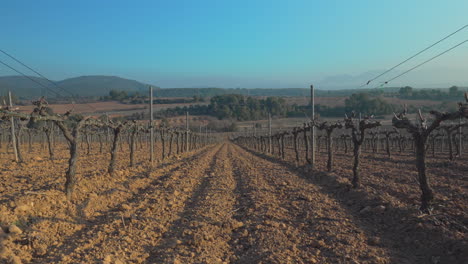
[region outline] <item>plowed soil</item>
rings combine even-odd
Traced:
[[[27,164],[12,163],[6,156],[2,157],[0,183],[1,263],[464,263],[467,259],[467,171],[466,162],[459,161],[450,167],[431,168],[443,180],[435,184],[438,206],[433,215],[422,215],[417,211],[418,191],[410,163],[404,155],[389,159],[367,155],[363,157],[363,189],[350,190],[351,155],[337,155],[335,170],[330,173],[319,172],[325,165],[325,155],[319,155],[317,171],[308,171],[305,166],[295,167],[291,160],[282,161],[272,156],[263,155],[228,142],[224,142],[165,160],[151,169],[146,165],[147,154],[142,148],[137,154],[138,166],[127,168],[128,160],[124,150],[119,157],[118,175],[113,178],[106,174],[109,155],[94,153],[80,157],[78,175],[79,180],[73,201],[67,201],[63,192],[64,174],[68,156],[65,149],[57,149],[58,160],[49,161],[39,148],[31,153],[25,153]]]

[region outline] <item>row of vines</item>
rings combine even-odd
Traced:
[[[372,115],[357,119],[355,112],[345,116],[343,121],[334,122],[314,120],[301,126],[267,135],[238,136],[231,140],[240,145],[268,155],[276,155],[284,160],[288,149],[293,153],[296,166],[302,158],[307,164],[313,166],[313,156],[323,149],[327,154],[327,170],[332,172],[334,160],[334,152],[341,150],[345,153],[353,152],[353,175],[351,180],[353,188],[359,188],[361,184],[360,164],[361,160],[361,152],[377,153],[383,150],[389,158],[395,152],[401,153],[410,151],[415,157],[415,166],[418,172],[418,181],[421,192],[421,212],[430,213],[432,209],[431,203],[434,198],[434,193],[430,185],[426,167],[426,156],[431,155],[435,157],[448,157],[451,161],[463,153],[462,145],[468,145],[468,135],[460,132],[464,127],[468,127],[467,123],[458,122],[454,124],[452,121],[468,118],[468,94],[465,94],[466,103],[459,103],[459,111],[449,112],[430,111],[431,118],[426,118],[419,110],[416,116],[416,120],[411,120],[405,108],[400,114],[394,114],[391,126],[383,127],[380,121],[374,120]],[[315,141],[312,135],[312,129],[319,130],[315,134]],[[311,144],[313,139],[316,144]]]
[[[169,127],[162,124],[134,121],[114,121],[107,119],[87,117],[69,112],[62,114],[55,114],[45,99],[41,99],[33,102],[35,107],[32,113],[28,114],[18,112],[8,106],[0,108],[0,149],[6,148],[6,153],[13,148],[16,162],[21,163],[26,162],[22,155],[24,151],[32,152],[33,143],[39,143],[46,149],[50,160],[56,159],[54,151],[58,144],[67,145],[69,153],[68,168],[65,174],[66,181],[64,190],[68,200],[71,200],[77,181],[76,173],[79,156],[83,154],[89,155],[92,150],[93,143],[98,143],[99,153],[108,152],[110,156],[107,172],[113,177],[116,171],[116,160],[124,144],[128,144],[128,166],[133,167],[135,164],[135,149],[148,149],[148,160],[147,165],[154,166],[153,155],[150,149],[157,143],[158,148],[155,152],[160,153],[159,160],[163,160],[172,156],[198,149],[217,142],[221,137],[204,133],[195,133],[188,129]],[[150,133],[154,133],[152,138]]]

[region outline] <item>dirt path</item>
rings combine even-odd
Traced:
[[[226,141],[161,164],[152,170],[129,170],[112,186],[110,178],[103,178],[96,182],[102,190],[94,186],[94,192],[73,206],[63,202],[53,202],[59,195],[57,191],[51,190],[51,196],[41,202],[54,204],[60,214],[43,216],[40,211],[33,211],[38,221],[25,228],[24,233],[10,241],[10,245],[15,245],[13,252],[18,256],[29,256],[23,263],[242,263],[412,263],[407,249],[394,247],[394,242],[387,241],[389,236],[382,236],[378,222],[368,221],[348,205],[347,197],[352,197],[352,192],[343,193],[342,186],[330,185],[316,180],[312,181],[302,172],[271,157],[262,156]],[[44,242],[47,246],[42,252],[37,250],[37,237],[42,234],[50,234]],[[94,180],[82,184],[92,186]],[[37,204],[42,200],[34,200]]]
[[[242,255],[239,263],[253,262],[274,263],[385,263],[387,253],[384,249],[368,244],[369,239],[359,227],[355,225],[344,209],[340,207],[339,203],[325,194],[321,193],[316,186],[307,182],[296,173],[292,172],[280,164],[260,158],[234,145],[232,156],[239,169],[239,179],[245,186],[243,192],[247,194],[248,202],[254,204],[250,214],[244,215],[250,223],[253,235],[246,240],[250,245]]]
[[[162,170],[152,171],[150,177],[154,180],[128,199],[121,202],[118,206],[111,208],[104,214],[94,220],[87,223],[85,228],[69,237],[62,247],[55,249],[56,256],[49,254],[49,260],[59,261],[61,263],[91,263],[105,260],[106,262],[132,260],[132,262],[144,262],[152,248],[157,245],[168,228],[179,216],[184,204],[200,181],[206,170],[213,165],[213,157],[217,155],[220,150],[220,145],[202,152],[186,160],[169,165]]]

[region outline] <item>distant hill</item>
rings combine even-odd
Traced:
[[[48,91],[36,83],[22,76],[6,76],[0,77],[0,95],[5,94],[8,89],[12,90],[15,96],[25,99],[29,99],[36,98],[42,95],[49,97],[56,97],[57,93],[62,97],[69,97],[71,92],[78,97],[96,97],[109,95],[110,90],[126,91],[128,93],[138,92],[141,94],[147,94],[149,85],[133,80],[112,76],[84,76],[67,79],[55,82],[66,91],[58,88],[44,79],[35,77],[30,78],[45,85],[55,92]],[[208,97],[227,94],[239,94],[249,96],[279,96],[302,97],[310,96],[310,88],[252,88],[248,89],[244,88],[232,88],[228,89],[222,88],[160,88],[155,86],[154,97],[191,97],[195,96]],[[354,93],[361,92],[365,92],[377,95],[377,94],[392,93],[398,92],[399,87],[386,88],[368,89],[360,89],[316,90],[316,96],[326,97],[349,96]],[[349,76],[342,76],[338,79],[349,79]],[[461,90],[468,90],[464,87],[460,87]]]
[[[110,90],[122,90],[130,92],[147,92],[149,85],[133,80],[126,79],[114,76],[84,76],[66,79],[61,81],[54,81],[61,89],[44,79],[35,77],[29,77],[51,89],[45,89],[40,85],[22,76],[4,76],[0,78],[0,93],[4,94],[7,90],[11,90],[16,96],[23,98],[34,98],[42,95],[55,96],[58,94],[65,97],[71,96],[71,93],[77,96],[101,96],[108,95]]]
[[[14,94],[19,97],[37,97],[42,95],[44,89],[38,84],[24,77],[20,76],[4,76],[0,78],[0,94],[6,94],[9,89]],[[48,82],[44,79],[35,77],[29,77],[32,79],[47,86]]]

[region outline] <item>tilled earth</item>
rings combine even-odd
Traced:
[[[325,155],[319,155],[318,171],[308,171],[305,166],[294,167],[291,160],[283,161],[225,142],[171,158],[159,163],[152,170],[147,167],[145,150],[140,150],[137,154],[139,164],[131,169],[127,167],[127,156],[119,155],[119,173],[114,179],[105,173],[108,160],[108,155],[94,153],[80,157],[79,181],[73,202],[67,201],[62,191],[67,159],[63,158],[52,162],[36,153],[27,154],[28,164],[19,165],[2,158],[0,191],[1,255],[0,262],[13,263],[465,263],[467,259],[467,181],[466,163],[460,162],[451,167],[433,168],[430,172],[441,174],[444,183],[435,183],[438,206],[433,215],[422,215],[417,212],[418,192],[410,164],[403,163],[405,156],[389,159],[363,155],[363,189],[352,190],[349,183],[351,164],[349,155],[337,155],[335,170],[330,173],[318,172],[324,168]],[[65,149],[57,152],[57,157],[67,157]]]

